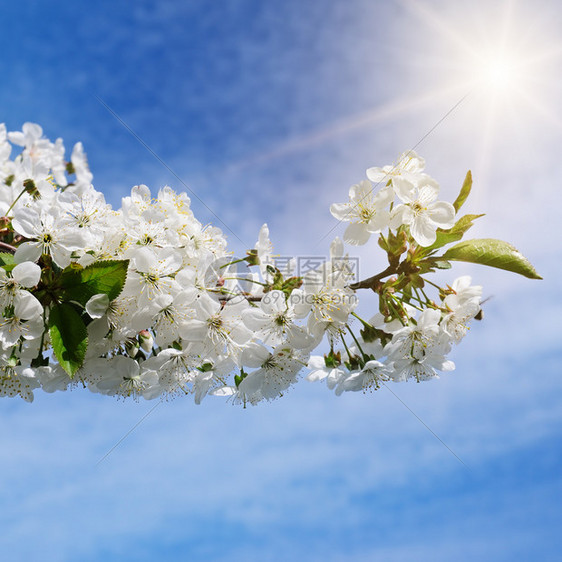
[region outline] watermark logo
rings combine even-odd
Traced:
[[[242,300],[259,301],[263,296],[264,282],[266,286],[272,284],[274,280],[273,270],[280,273],[284,281],[294,277],[302,279],[301,288],[321,287],[326,285],[343,287],[359,280],[359,258],[350,256],[329,259],[325,256],[309,255],[296,257],[282,256],[269,256],[268,260],[262,261],[260,265],[251,267],[244,258],[227,256],[214,260],[207,268],[204,275],[204,285],[209,295],[224,304],[233,304],[238,303]]]

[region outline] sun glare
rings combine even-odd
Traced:
[[[409,76],[404,80],[406,95],[399,88],[395,97],[366,111],[294,139],[271,150],[232,164],[228,169],[232,171],[322,143],[331,138],[409,114],[420,113],[433,106],[441,106],[443,113],[462,105],[464,113],[462,125],[463,130],[478,128],[481,159],[493,153],[495,133],[509,131],[526,142],[542,122],[562,129],[562,122],[553,107],[557,107],[560,88],[559,67],[562,56],[562,43],[553,31],[553,19],[513,0],[493,4],[483,0],[463,4],[437,0],[399,0],[399,4],[415,17],[414,24],[399,31],[400,47],[396,52],[400,58],[399,65],[391,65],[388,78],[392,82],[396,77],[395,70],[403,65],[409,69]],[[382,77],[373,72],[373,86],[378,87]],[[409,83],[410,78],[416,86],[414,95]]]
[[[513,159],[514,155],[537,154],[552,134],[558,135],[562,128],[562,121],[558,110],[561,90],[560,67],[562,56],[562,42],[557,31],[559,15],[557,11],[541,11],[522,1],[510,0],[494,3],[483,0],[467,3],[455,3],[444,0],[398,0],[412,16],[410,32],[402,34],[412,38],[405,46],[404,52],[409,52],[411,60],[409,67],[420,99],[429,91],[435,92],[433,106],[441,106],[445,118],[454,113],[454,119],[447,119],[448,134],[455,135],[459,143],[466,142],[466,148],[473,151],[473,168],[478,171],[481,186],[488,186],[492,168],[500,158]],[[440,95],[450,91],[446,103]]]
[[[483,87],[491,89],[498,92],[507,90],[514,85],[516,78],[516,70],[517,66],[515,61],[507,57],[496,57],[488,58],[480,72],[481,76],[480,81]]]

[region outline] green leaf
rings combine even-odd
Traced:
[[[235,377],[234,378],[236,387],[238,388],[240,384],[248,375],[242,368],[240,371],[240,375],[235,375]]]
[[[13,254],[5,252],[0,252],[0,266],[9,265],[14,265],[15,263]]]
[[[471,191],[472,185],[472,177],[470,169],[467,173],[459,194],[457,198],[453,203],[456,213],[460,209],[468,197]]]
[[[49,316],[49,332],[54,353],[60,365],[68,374],[72,378],[84,362],[88,343],[87,333],[87,329],[80,316],[73,306],[67,303],[63,303],[54,306],[51,310]]]
[[[431,265],[436,268],[439,269],[451,269],[452,265],[448,261],[440,259],[434,259],[436,260],[431,260]]]
[[[542,279],[528,260],[514,247],[510,244],[501,240],[491,239],[475,239],[462,242],[454,246],[445,252],[441,259],[461,261],[480,264],[507,270],[534,279]]]
[[[303,283],[303,279],[299,277],[291,277],[283,282],[281,290],[289,297],[293,290],[301,287]]]
[[[122,290],[126,280],[128,264],[128,260],[110,260],[96,262],[82,269],[76,267],[70,266],[63,271],[61,282],[63,291],[62,294],[63,299],[67,301],[75,301],[85,306],[89,299],[95,295],[100,294],[106,294],[111,301],[118,297]]]
[[[465,215],[458,220],[453,227],[447,230],[438,229],[436,232],[437,237],[435,242],[430,246],[424,249],[423,254],[427,255],[435,250],[453,242],[455,242],[462,239],[463,235],[473,226],[473,221],[485,215],[483,214],[468,214],[470,215]]]
[[[243,259],[248,263],[249,266],[259,265],[260,261],[258,256],[258,252],[255,248],[246,252],[247,256]]]
[[[361,336],[365,342],[371,342],[376,341],[378,338],[384,346],[392,338],[392,334],[389,334],[380,329],[379,329],[365,323],[364,326],[360,331]]]
[[[324,358],[325,366],[328,368],[335,368],[341,365],[341,354],[339,351],[335,353],[334,354],[333,348],[327,356],[325,353]]]

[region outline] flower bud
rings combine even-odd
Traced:
[[[258,252],[256,249],[252,249],[247,251],[247,257],[243,259],[248,263],[249,266],[258,265],[260,264],[260,260],[258,256]]]
[[[132,339],[125,341],[125,349],[128,356],[134,359],[137,355],[139,351],[139,344],[136,340]]]
[[[23,185],[25,189],[26,192],[31,196],[35,198],[37,196],[38,192],[37,188],[33,179],[27,179],[23,181]]]
[[[140,346],[144,351],[148,353],[153,349],[154,339],[151,333],[147,330],[142,330],[139,334],[138,338],[139,340]]]

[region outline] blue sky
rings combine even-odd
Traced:
[[[4,430],[0,435],[0,550],[7,561],[215,560],[220,561],[518,561],[559,559],[562,485],[562,315],[559,249],[561,98],[562,9],[557,2],[443,2],[310,1],[114,2],[1,2],[0,117],[12,131],[27,121],[40,122],[49,138],[63,137],[68,148],[81,139],[89,156],[95,185],[115,207],[134,184],[188,186],[197,218],[223,227],[235,252],[252,246],[263,221],[269,223],[276,250],[289,255],[325,255],[330,238],[322,238],[336,225],[328,211],[330,203],[346,200],[348,187],[363,178],[366,167],[387,164],[420,141],[467,92],[468,96],[415,149],[426,158],[429,173],[441,182],[443,199],[453,200],[469,167],[476,182],[466,211],[487,213],[473,229],[474,237],[498,237],[512,242],[531,259],[545,280],[531,281],[506,272],[459,264],[458,275],[468,273],[491,296],[485,315],[454,354],[457,370],[429,383],[392,385],[393,392],[449,447],[445,447],[390,391],[335,397],[324,386],[301,383],[280,401],[244,410],[211,398],[198,407],[188,400],[156,403],[124,403],[84,392],[37,395],[33,405],[4,398],[0,410]],[[466,44],[485,52],[504,36],[517,61],[530,59],[507,92],[467,87]],[[169,167],[164,167],[97,100],[99,96]],[[383,259],[360,250],[362,272],[377,273]],[[148,416],[102,463],[97,463],[147,412]]]

